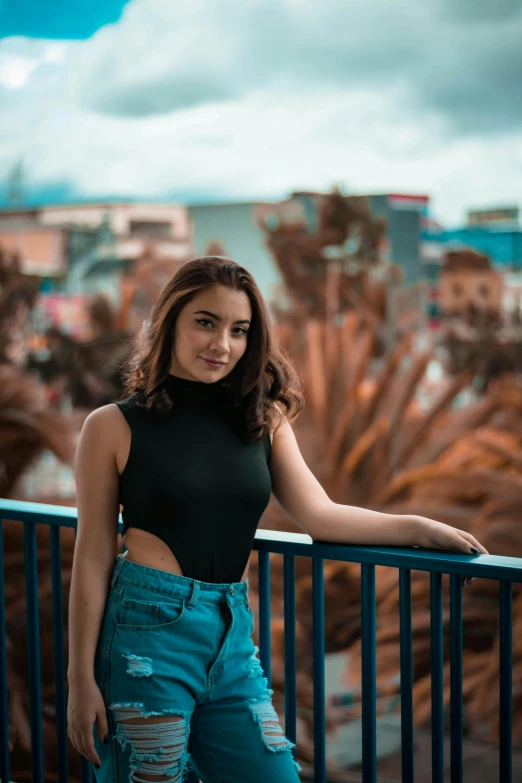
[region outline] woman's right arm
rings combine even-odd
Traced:
[[[92,737],[93,724],[96,720],[101,741],[108,730],[106,712],[102,697],[94,678],[94,658],[112,571],[117,552],[117,531],[119,510],[118,489],[118,473],[116,465],[116,444],[118,440],[118,428],[121,417],[113,405],[106,405],[92,412],[85,420],[78,443],[74,465],[78,519],[78,526],[74,552],[69,602],[69,649],[67,677],[69,686],[68,731],[71,741],[80,753],[96,764],[100,763]]]

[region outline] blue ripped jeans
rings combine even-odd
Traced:
[[[98,783],[148,783],[152,781],[182,782],[191,767],[203,783],[299,783],[298,766],[290,750],[296,746],[285,737],[271,700],[273,691],[268,688],[251,636],[254,629],[254,617],[248,599],[248,581],[226,584],[207,583],[128,561],[119,554],[115,563],[95,656],[95,677],[105,702],[109,727],[108,746],[100,743],[96,724],[93,729],[94,742],[102,763],[100,769],[93,768]]]

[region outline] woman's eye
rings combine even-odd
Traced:
[[[211,320],[205,319],[195,319],[198,323],[204,325],[202,324],[208,323],[212,324]],[[236,327],[240,332],[246,335],[248,332],[248,330],[241,327]]]

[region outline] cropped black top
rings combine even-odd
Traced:
[[[170,375],[167,382],[175,404],[167,415],[158,415],[136,405],[138,394],[117,403],[131,429],[131,444],[128,460],[119,480],[119,501],[122,506],[123,531],[134,526],[162,538],[174,553],[185,576],[206,582],[225,583],[240,581],[249,558],[259,521],[270,500],[271,480],[268,464],[271,453],[270,435],[255,443],[248,443],[242,410],[233,406],[231,394],[218,382],[206,383]]]

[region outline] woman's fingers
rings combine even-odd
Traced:
[[[470,534],[465,531],[456,529],[455,532],[458,538],[457,539],[455,548],[460,551],[466,554],[489,554],[489,552]],[[476,548],[477,552],[471,552],[472,548]]]
[[[471,534],[466,531],[458,530],[459,534],[464,541],[464,547],[467,554],[489,554],[485,547],[478,542]],[[462,585],[471,585],[475,581],[476,577],[462,577]],[[479,551],[476,553],[470,552],[470,547],[474,547]]]
[[[85,750],[84,755],[93,763],[98,766],[101,766],[101,762],[94,745],[93,731],[93,727],[91,723],[90,730],[88,727],[85,731],[83,737],[83,743]]]
[[[104,737],[108,735],[108,726],[107,715],[104,707],[102,711],[101,709],[97,714],[96,719],[98,734],[101,742],[104,742]]]
[[[95,749],[92,734],[92,726],[90,732],[88,727],[82,727],[75,733],[76,739],[75,747],[82,755],[97,766],[101,766],[101,762]]]
[[[472,537],[471,537],[475,547],[478,548],[480,553],[483,554],[489,554],[489,552],[482,544]]]
[[[68,735],[71,743],[75,750],[79,751],[77,744],[77,741],[76,734],[69,724],[68,733]]]
[[[463,535],[468,542],[477,549],[479,554],[489,554],[489,552],[474,536],[467,532],[463,530]]]

